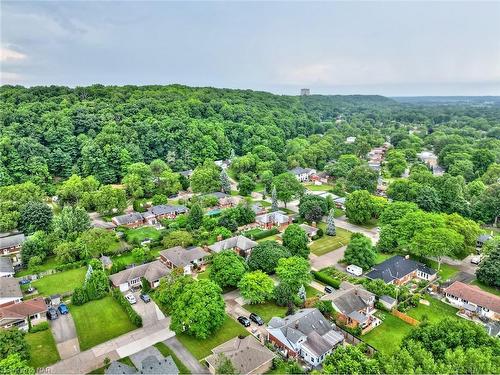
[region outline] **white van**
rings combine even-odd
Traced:
[[[363,272],[363,269],[360,267],[352,264],[352,265],[347,266],[346,271],[351,274],[357,276],[361,276]]]

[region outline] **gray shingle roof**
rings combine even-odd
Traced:
[[[134,279],[142,277],[146,278],[148,281],[152,282],[161,278],[165,276],[171,272],[169,268],[159,261],[157,260],[152,262],[148,263],[124,270],[115,274],[109,276],[110,279],[115,286],[122,284]]]
[[[288,223],[289,219],[288,215],[282,211],[276,211],[268,213],[256,216],[255,221],[261,223],[265,224],[268,223],[279,223],[281,224]]]
[[[218,368],[219,355],[222,354],[230,360],[238,374],[244,375],[256,373],[257,369],[266,363],[270,362],[275,356],[275,354],[257,341],[253,336],[247,336],[244,338],[237,337],[226,342],[211,350],[213,354],[204,359],[213,367]]]
[[[139,374],[179,374],[179,371],[171,356],[161,359],[159,359],[154,356],[149,356],[142,361],[142,368]]]
[[[113,220],[119,225],[124,225],[134,223],[138,221],[143,221],[143,217],[141,213],[135,212],[127,214],[113,217]]]
[[[392,297],[387,295],[383,295],[378,299],[385,302],[391,305],[396,302],[396,301],[397,300]]]
[[[6,256],[0,256],[0,272],[9,273],[14,273],[14,270],[11,258]]]
[[[156,205],[158,206],[153,206],[148,209],[147,213],[156,216],[169,214],[173,213],[178,214],[187,212],[187,207],[186,207],[182,205]]]
[[[245,251],[253,248],[258,245],[258,243],[241,235],[233,237],[217,242],[212,245],[208,246],[210,250],[217,253],[228,249],[232,249],[236,247],[240,249]]]
[[[113,361],[105,371],[105,374],[112,374],[116,375],[121,374],[137,374],[137,370],[135,368],[125,364],[118,361]]]
[[[25,235],[21,233],[9,236],[0,237],[0,249],[4,249],[21,245],[25,240]]]
[[[355,286],[351,284],[347,283],[342,283],[351,285],[353,287],[345,287],[336,292],[332,294],[326,294],[323,299],[327,300],[331,300],[335,307],[341,312],[346,315],[348,315],[352,312],[362,310],[366,308],[372,304],[369,303],[370,299],[374,299],[375,295],[372,293],[357,285]]]
[[[183,267],[189,264],[195,260],[208,256],[209,254],[200,247],[195,247],[188,249],[186,249],[180,246],[175,247],[171,248],[161,251],[160,255],[172,263],[176,267]]]
[[[4,277],[0,278],[0,298],[22,298],[23,296],[18,280],[14,278],[10,277]]]
[[[313,170],[309,168],[296,167],[292,169],[289,172],[295,175],[306,174],[310,173]]]
[[[398,255],[390,258],[372,268],[374,269],[365,276],[370,279],[381,279],[388,283],[401,278],[417,270],[419,270],[429,275],[435,275],[436,271],[419,262],[409,259],[403,257]]]

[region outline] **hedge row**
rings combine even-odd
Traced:
[[[49,329],[49,323],[45,321],[38,324],[30,327],[29,330],[30,333],[34,333],[44,331],[48,329]]]
[[[135,311],[127,300],[123,295],[118,289],[113,289],[112,291],[112,295],[115,300],[123,307],[129,318],[132,323],[137,327],[142,327],[142,319],[140,315]]]
[[[251,235],[251,239],[256,241],[279,233],[278,229],[276,228],[271,228],[273,229],[265,230],[264,230],[253,235]]]
[[[341,282],[341,280],[339,280],[328,275],[322,272],[316,271],[312,271],[312,273],[315,279],[326,284],[331,286],[337,289],[339,289]]]
[[[87,261],[85,260],[80,260],[82,261],[78,261],[64,264],[56,266],[54,269],[59,272],[79,268],[85,265],[86,265]]]

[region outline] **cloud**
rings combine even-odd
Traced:
[[[1,71],[0,74],[0,82],[2,85],[5,84],[19,84],[23,82],[25,80],[23,76],[20,74],[12,72]]]
[[[23,60],[27,58],[27,55],[26,55],[22,53],[6,47],[0,47],[0,60],[1,62],[10,61],[16,61]]]

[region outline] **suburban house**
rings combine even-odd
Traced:
[[[142,278],[144,278],[149,282],[151,287],[155,288],[159,285],[160,279],[168,275],[171,271],[167,266],[158,260],[130,268],[109,276],[109,278],[114,287],[119,288],[121,292],[134,288],[140,288],[141,286]]]
[[[320,299],[327,301],[331,301],[333,307],[338,313],[338,321],[344,325],[351,328],[361,327],[363,334],[380,324],[380,320],[373,315],[375,311],[374,307],[375,301],[375,294],[368,291],[361,286],[352,284],[347,282],[342,282],[338,291],[332,294],[326,294]]]
[[[311,176],[317,173],[315,169],[307,168],[297,167],[289,171],[290,173],[294,175],[297,179],[298,181],[303,182],[307,182],[311,180]]]
[[[0,328],[8,329],[9,328],[16,327],[27,332],[29,325],[29,321],[33,325],[46,321],[46,317],[47,307],[43,298],[39,297],[33,299],[12,304],[5,306],[0,306]]]
[[[251,251],[258,243],[242,235],[237,236],[233,237],[220,241],[208,246],[209,250],[214,253],[218,253],[224,250],[232,250],[236,252],[241,256],[246,257],[250,255]]]
[[[15,273],[12,261],[10,257],[0,257],[0,278],[5,277],[13,277]]]
[[[365,276],[371,280],[377,279],[381,279],[388,284],[402,285],[416,278],[428,281],[433,281],[437,276],[437,272],[429,267],[419,262],[412,260],[407,256],[405,257],[397,255],[390,258],[379,264],[374,266],[372,270]]]
[[[144,224],[144,219],[141,213],[135,212],[127,214],[116,216],[112,218],[112,222],[117,226],[125,226],[131,228],[135,228],[140,226]]]
[[[160,354],[156,355],[150,355],[145,357],[140,363],[140,370],[136,369],[136,368],[118,361],[113,361],[105,371],[105,374],[164,374],[175,375],[179,374],[179,370],[172,358],[172,356],[164,357]]]
[[[235,205],[235,201],[233,197],[229,195],[222,192],[212,192],[214,193],[210,193],[203,196],[201,197],[211,196],[216,197],[218,201],[217,206],[220,208],[229,208]]]
[[[319,185],[328,183],[328,180],[330,176],[325,172],[320,172],[322,173],[317,173],[313,174],[310,176],[310,180],[315,182],[316,185]]]
[[[164,264],[170,269],[179,268],[183,268],[184,275],[189,275],[193,273],[193,269],[197,269],[205,263],[205,259],[209,254],[204,250],[200,247],[194,247],[187,249],[181,246],[177,246],[161,251],[160,254],[160,261]]]
[[[344,340],[344,336],[332,328],[332,324],[324,317],[318,309],[314,308],[305,308],[297,311],[295,314],[284,317],[286,318],[273,317],[268,324],[267,330],[268,334],[268,341],[275,345],[284,356],[289,357],[297,357],[302,359],[309,364],[315,367],[321,364],[327,355],[331,353],[335,347],[342,344]]]
[[[334,199],[335,206],[340,209],[345,210],[346,197],[339,197]]]
[[[429,167],[432,168],[435,166],[437,166],[438,158],[432,151],[423,151],[419,153],[417,153],[417,157],[425,164]]]
[[[253,374],[263,374],[269,371],[272,365],[272,361],[276,356],[273,352],[256,340],[253,336],[250,335],[243,338],[236,337],[212,349],[212,354],[204,359],[207,364],[211,374],[215,374],[220,362],[221,358],[227,358],[232,364],[237,373],[242,375]]]
[[[175,219],[177,215],[187,213],[188,211],[187,207],[180,205],[159,205],[150,207],[145,213],[141,214],[147,224],[153,225],[157,224],[160,219]]]
[[[485,317],[496,321],[500,321],[500,297],[484,291],[477,287],[455,281],[453,284],[444,290],[444,294],[450,303],[460,309],[465,315],[472,316]]]
[[[21,259],[14,254],[18,254],[21,250],[22,244],[26,239],[25,235],[21,233],[15,234],[10,234],[2,233],[0,236],[0,256],[11,256],[12,260],[13,260],[14,264],[19,264]]]
[[[300,226],[306,233],[309,238],[311,238],[317,235],[318,229],[317,227],[312,226],[305,224],[300,224]]]
[[[19,283],[17,279],[12,277],[0,277],[0,307],[13,304],[20,303],[23,297],[23,295]]]
[[[279,231],[283,231],[292,223],[293,219],[284,212],[282,211],[275,211],[256,216],[255,221],[261,228],[266,229],[270,229],[277,226]]]
[[[219,167],[224,170],[230,167],[231,163],[231,160],[227,160],[229,159],[225,160],[216,160],[214,163]]]
[[[484,244],[486,242],[491,239],[492,239],[492,236],[488,234],[481,234],[477,239],[476,243],[476,247],[481,249]]]

